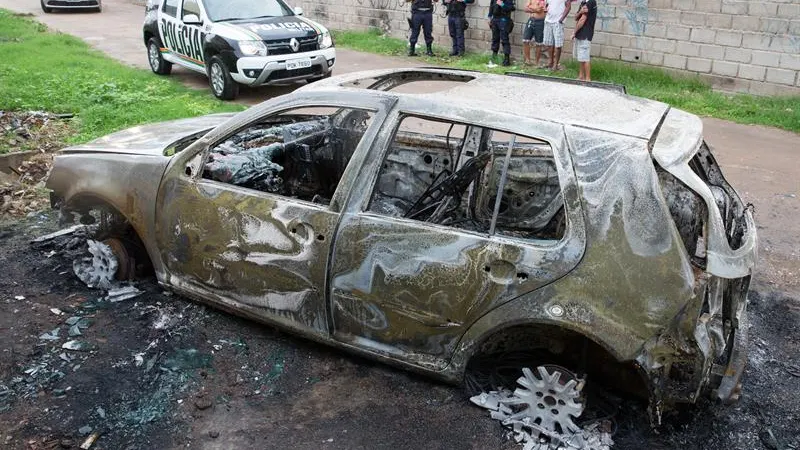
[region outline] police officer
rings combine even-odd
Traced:
[[[511,15],[515,8],[514,0],[492,0],[488,16],[490,20],[490,28],[492,32],[492,41],[491,45],[492,55],[492,62],[496,61],[497,54],[499,50],[500,41],[502,41],[504,55],[503,66],[509,66],[511,49],[509,37],[514,25]]]
[[[411,29],[409,56],[417,56],[415,49],[421,26],[424,32],[424,36],[427,48],[426,56],[434,56],[432,49],[433,38],[432,33],[433,9],[433,2],[438,2],[438,0],[405,0],[412,3],[411,10],[412,14],[411,23]]]
[[[446,7],[446,13],[448,17],[448,27],[452,42],[452,50],[449,56],[463,56],[465,52],[465,43],[464,32],[466,28],[466,22],[465,13],[467,4],[472,4],[475,0],[442,0]]]

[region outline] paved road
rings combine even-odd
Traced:
[[[800,135],[767,127],[741,125],[714,119],[704,119],[706,140],[713,148],[728,178],[748,202],[755,204],[760,231],[762,260],[759,280],[772,283],[800,292],[800,165],[797,161],[800,154]],[[147,69],[145,49],[141,39],[141,26],[143,18],[143,7],[126,0],[104,0],[104,13],[62,13],[44,14],[35,1],[0,0],[0,7],[30,14],[54,29],[80,37],[95,47],[127,64]],[[412,66],[417,61],[407,58],[386,57],[337,48],[336,73],[382,68]],[[253,104],[293,90],[297,85],[243,90],[239,102]],[[207,81],[203,76],[176,66],[173,76],[194,87],[207,90]]]

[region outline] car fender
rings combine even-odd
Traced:
[[[53,168],[45,186],[53,192],[54,202],[60,204],[65,212],[84,212],[99,207],[109,207],[124,217],[134,229],[145,246],[159,281],[165,281],[165,274],[155,242],[155,203],[162,176],[169,161],[168,157],[117,153],[100,154],[92,152],[87,154],[71,153],[68,148],[54,158]]]

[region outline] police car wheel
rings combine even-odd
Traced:
[[[46,6],[44,0],[40,0],[41,7],[44,13],[50,13],[54,10],[51,8]]]
[[[147,49],[148,51],[148,61],[153,72],[160,75],[167,75],[171,72],[172,64],[163,59],[163,57],[160,51],[160,46],[155,38],[149,38]]]
[[[228,69],[224,62],[217,55],[210,59],[208,67],[208,76],[211,89],[215,96],[223,100],[233,100],[238,94],[239,86],[232,78]]]

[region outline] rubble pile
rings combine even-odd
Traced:
[[[27,112],[18,112],[0,111],[0,154],[28,151],[35,152],[19,164],[9,167],[0,167],[0,217],[5,216],[17,217],[24,216],[45,208],[48,202],[48,198],[44,189],[44,181],[52,165],[52,153],[62,148],[67,137],[72,131],[69,122],[64,120],[72,115],[57,115],[39,111]]]

